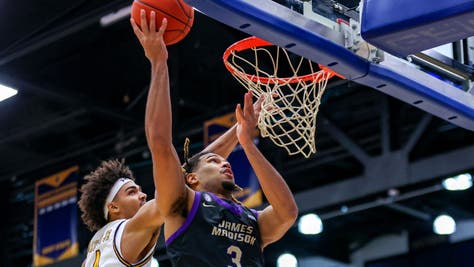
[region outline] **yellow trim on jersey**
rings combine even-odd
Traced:
[[[125,221],[122,221],[117,227],[115,232],[114,234],[113,245],[113,249],[116,255],[118,260],[123,264],[128,267],[139,267],[143,266],[148,263],[151,259],[153,255],[153,253],[150,253],[150,255],[139,262],[135,265],[131,264],[122,257],[119,252],[116,246],[116,241],[117,231],[118,231],[120,227]]]
[[[100,250],[96,250],[95,253],[95,257],[93,265],[93,267],[99,267],[100,257],[101,255]]]

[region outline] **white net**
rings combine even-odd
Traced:
[[[316,119],[322,96],[325,90],[328,79],[334,75],[333,71],[328,71],[324,68],[320,70],[317,65],[302,57],[290,53],[285,49],[274,46],[251,47],[245,51],[232,51],[225,60],[226,65],[235,78],[257,98],[263,95],[264,99],[259,117],[258,124],[262,137],[268,137],[278,146],[285,148],[289,155],[301,154],[308,158],[311,154],[316,153],[315,135],[316,131]]]

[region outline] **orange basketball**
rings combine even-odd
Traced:
[[[155,11],[156,15],[156,24],[157,30],[161,24],[163,18],[166,17],[168,21],[166,32],[164,34],[164,40],[166,45],[172,45],[182,40],[189,32],[193,24],[194,18],[194,12],[193,8],[185,3],[181,0],[134,0],[132,7],[131,16],[140,27],[140,10],[142,9],[146,10],[146,19],[149,21],[151,11]]]

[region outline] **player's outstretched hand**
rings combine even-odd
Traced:
[[[147,22],[146,16],[146,12],[143,8],[140,12],[140,18],[141,22],[139,27],[132,17],[130,21],[134,32],[139,41],[143,48],[146,56],[152,63],[158,61],[166,61],[168,57],[168,52],[166,46],[164,42],[163,35],[165,33],[167,25],[167,19],[163,18],[160,28],[156,31],[156,13],[153,11],[150,12],[150,23]]]
[[[247,92],[244,97],[244,106],[242,110],[240,103],[237,106],[235,112],[238,124],[237,127],[236,132],[239,143],[243,146],[253,142],[253,134],[255,130],[255,126],[257,125],[258,118],[255,112],[253,103],[252,94],[251,92]]]

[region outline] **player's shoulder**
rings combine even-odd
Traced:
[[[128,220],[126,219],[119,219],[117,220],[116,220],[109,222],[104,226],[96,232],[96,235],[103,235],[103,233],[111,230],[114,231],[125,224]]]
[[[209,192],[196,192],[201,195],[201,201],[206,203],[210,203],[215,202],[215,199],[214,198],[218,197],[213,194]]]
[[[112,221],[108,223],[105,227],[110,228],[115,228],[120,226],[124,224],[130,220],[128,219],[119,219]]]

